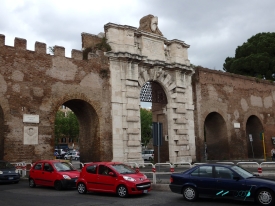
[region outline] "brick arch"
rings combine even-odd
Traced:
[[[229,145],[227,135],[227,128],[226,123],[224,119],[220,113],[214,112],[210,112],[206,117],[204,123],[204,136],[205,142],[207,146],[207,159],[210,160],[228,160],[230,157],[229,149]]]
[[[247,152],[248,158],[259,158],[263,159],[264,157],[263,145],[262,140],[260,136],[260,133],[264,132],[263,125],[260,119],[260,118],[255,115],[252,115],[248,117],[246,121],[246,131],[246,136],[247,148]],[[251,143],[250,138],[250,134],[253,141]]]
[[[6,159],[4,158],[5,154],[5,145],[6,131],[8,127],[7,127],[5,122],[9,121],[11,117],[10,113],[10,109],[9,102],[4,98],[0,97],[0,159]]]
[[[74,112],[78,119],[80,132],[79,133],[79,146],[81,154],[80,159],[81,162],[102,161],[111,161],[112,157],[112,141],[111,136],[103,136],[101,129],[102,129],[104,120],[101,118],[100,109],[100,103],[89,100],[85,95],[81,94],[74,95],[68,95],[59,99],[55,101],[53,111],[51,117],[52,121],[54,122],[56,111],[57,113],[59,106],[63,105],[69,108]]]

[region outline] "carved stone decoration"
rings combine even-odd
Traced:
[[[158,17],[156,16],[154,16],[150,14],[146,16],[144,16],[144,17],[140,19],[140,25],[138,29],[139,30],[140,30],[156,34],[162,36],[163,36],[162,32],[159,30],[158,25]]]

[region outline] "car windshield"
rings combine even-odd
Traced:
[[[250,172],[238,166],[233,166],[230,168],[242,177],[245,178],[249,178],[254,176],[253,173]]]
[[[123,174],[132,174],[136,173],[135,170],[134,170],[130,167],[126,165],[122,164],[115,164],[110,166],[115,169],[118,173]]]
[[[14,169],[15,167],[11,164],[8,162],[0,162],[0,169]]]
[[[72,171],[76,169],[70,164],[66,162],[57,162],[53,164],[55,165],[54,166],[57,171]]]

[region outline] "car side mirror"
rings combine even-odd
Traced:
[[[239,176],[234,176],[233,179],[237,181],[241,179],[240,178]]]
[[[116,175],[112,172],[107,173],[110,175],[108,176],[114,176]]]

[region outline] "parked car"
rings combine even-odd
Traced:
[[[16,170],[15,166],[6,161],[2,160],[0,160],[0,183],[18,183],[20,180],[20,174],[16,172]]]
[[[80,173],[80,177],[78,178],[77,185],[78,193],[83,194],[88,191],[99,192],[105,192],[116,193],[120,197],[126,197],[127,195],[148,193],[151,189],[151,183],[147,176],[143,174],[136,171],[130,167],[122,163],[118,162],[96,162],[85,164]]]
[[[146,150],[142,151],[142,158],[145,160],[149,160],[150,161],[154,160],[154,150]]]
[[[64,157],[66,154],[65,150],[63,149],[55,149],[55,152],[54,152],[56,159],[64,159]]]
[[[216,164],[202,164],[194,167],[182,173],[172,173],[169,186],[172,192],[178,193],[183,195],[184,199],[188,201],[195,201],[199,197],[221,198],[225,198],[238,200],[243,201],[255,201],[261,205],[274,205],[275,201],[275,180],[271,179],[264,178],[249,172],[242,168],[236,165]]]
[[[76,151],[69,151],[71,152],[67,152],[64,157],[64,159],[69,160],[69,159],[78,160],[80,159],[80,153]]]
[[[56,190],[60,190],[64,188],[72,188],[76,187],[76,182],[79,176],[79,171],[76,170],[69,162],[60,160],[43,160],[36,162],[32,167],[29,172],[29,186],[32,187],[36,187],[36,185],[49,186],[53,186]]]

